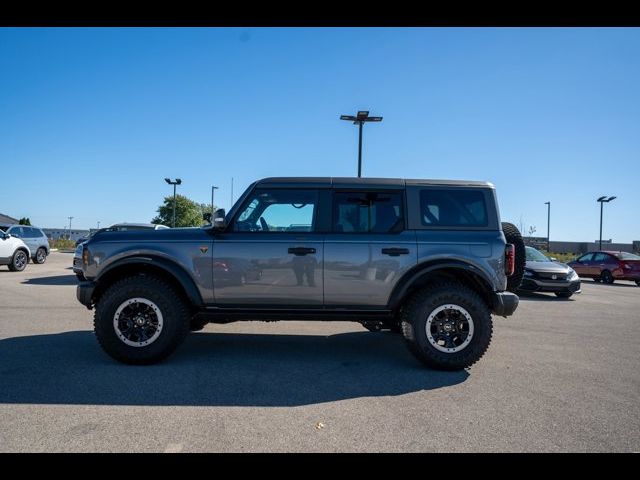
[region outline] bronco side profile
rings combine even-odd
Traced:
[[[129,364],[149,364],[160,361],[174,351],[190,331],[202,329],[208,322],[225,323],[241,320],[353,320],[374,331],[384,329],[401,332],[411,352],[428,367],[450,370],[467,368],[483,356],[492,338],[492,314],[507,317],[515,312],[519,299],[513,292],[521,283],[524,266],[524,246],[518,230],[511,224],[501,224],[494,186],[487,182],[358,178],[266,178],[251,184],[226,215],[223,209],[215,212],[211,226],[153,231],[101,232],[82,245],[82,272],[87,280],[77,285],[77,299],[89,309],[95,308],[94,327],[99,344],[111,357]]]

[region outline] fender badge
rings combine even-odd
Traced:
[[[202,253],[206,253],[208,250],[208,246],[200,246],[199,248]]]

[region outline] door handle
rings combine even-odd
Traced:
[[[303,256],[309,254],[313,254],[317,253],[315,248],[305,247],[291,247],[289,248],[288,249],[288,253],[291,254],[298,256]]]
[[[409,249],[407,248],[384,248],[381,250],[382,254],[383,254],[391,256],[397,256],[405,254],[409,254]]]

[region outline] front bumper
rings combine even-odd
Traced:
[[[92,307],[92,301],[93,293],[95,289],[95,283],[91,281],[82,281],[77,285],[76,294],[77,298],[80,303],[84,305],[89,309],[93,308]]]
[[[519,298],[516,294],[509,292],[495,292],[493,295],[493,305],[492,312],[493,314],[506,317],[512,315],[516,310],[519,303]]]
[[[571,281],[561,280],[544,280],[525,277],[520,286],[520,290],[532,292],[539,292],[580,293],[581,289],[581,283],[579,279]]]

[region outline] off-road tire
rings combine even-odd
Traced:
[[[173,287],[160,278],[150,275],[137,275],[120,280],[111,285],[97,301],[94,316],[94,330],[99,343],[105,352],[113,358],[121,362],[129,364],[151,364],[159,362],[168,356],[182,343],[189,331],[189,311],[185,302]],[[158,306],[163,318],[162,329],[158,337],[148,345],[140,347],[136,347],[125,344],[117,335],[113,322],[116,311],[120,305],[128,299],[137,297],[146,298]]]
[[[511,276],[507,277],[507,290],[515,293],[521,285],[524,274],[526,259],[525,245],[520,232],[515,225],[507,222],[502,222],[502,229],[506,239],[506,242],[514,245],[515,249],[515,267],[514,272]]]
[[[403,336],[409,349],[422,363],[431,368],[443,370],[460,370],[470,366],[479,360],[484,354],[488,348],[492,337],[492,320],[489,307],[477,292],[466,286],[456,282],[444,282],[427,287],[417,292],[409,298],[401,313],[401,323]],[[427,338],[426,327],[428,317],[436,308],[448,304],[458,305],[466,310],[472,318],[474,328],[474,332],[470,343],[463,349],[453,353],[442,352],[436,349]]]

